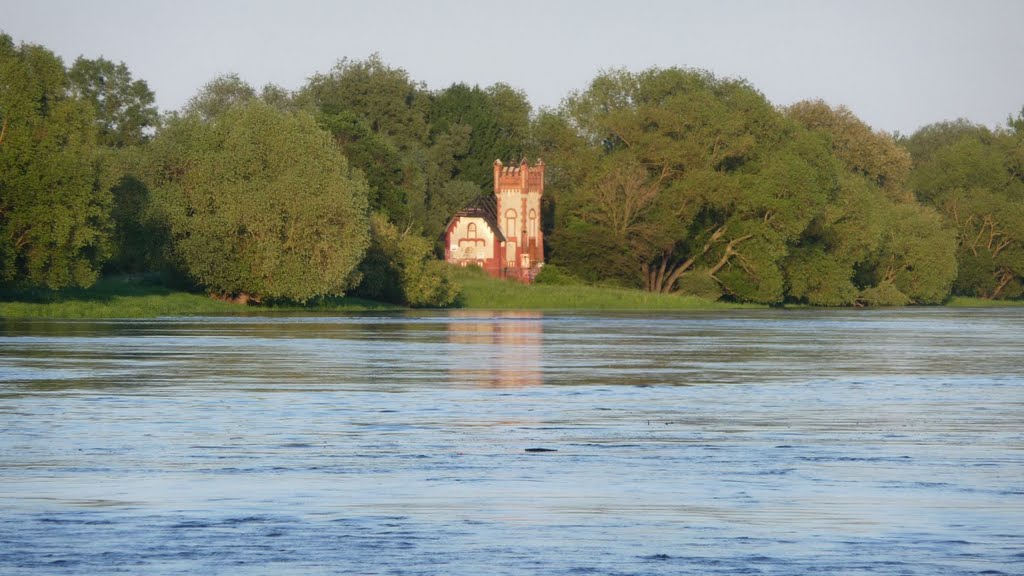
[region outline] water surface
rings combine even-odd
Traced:
[[[452,313],[283,318],[193,318],[144,321],[0,321],[0,573],[472,574],[1023,574],[1024,544],[1024,309],[874,311],[757,311],[654,315],[584,315]]]

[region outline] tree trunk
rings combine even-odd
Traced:
[[[693,266],[697,259],[705,255],[721,238],[727,231],[727,226],[721,226],[714,232],[705,244],[699,254],[694,254],[675,267],[668,267],[668,254],[663,256],[662,264],[657,281],[650,291],[654,292],[667,293],[675,292],[675,284],[679,277]]]

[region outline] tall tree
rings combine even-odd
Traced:
[[[910,181],[917,198],[940,211],[957,234],[957,258],[960,270],[953,286],[954,294],[992,299],[1011,298],[1024,296],[1024,133],[1018,128],[1022,121],[1011,117],[1006,128],[995,131],[963,121],[940,123],[923,128],[906,141],[915,161]]]
[[[73,92],[81,98],[92,104],[99,132],[99,144],[115,148],[141,144],[149,138],[159,119],[154,95],[144,80],[134,80],[127,66],[122,62],[116,64],[103,58],[91,59],[79,57],[68,72]]]
[[[430,95],[423,84],[412,80],[404,69],[387,66],[376,54],[364,61],[341,60],[328,74],[316,74],[297,95],[298,103],[318,110],[321,124],[333,134],[336,142],[355,167],[366,173],[371,189],[370,205],[372,209],[383,213],[401,228],[425,231],[428,236],[435,236],[443,219],[436,207],[446,204],[434,198],[443,192],[452,175],[454,159],[465,154],[469,141],[469,127],[459,125],[440,131],[431,131],[429,119]]]
[[[467,149],[454,163],[451,177],[474,183],[483,190],[489,189],[492,184],[494,159],[513,160],[517,161],[533,151],[530,145],[531,107],[525,94],[505,84],[499,83],[486,88],[457,83],[436,94],[432,101],[429,116],[432,134],[445,134],[455,126],[465,126],[471,129]]]
[[[0,280],[9,285],[38,286],[54,289],[70,286],[89,286],[96,280],[100,267],[110,253],[110,197],[107,175],[96,140],[95,120],[90,103],[74,96],[62,60],[41,46],[26,44],[16,46],[10,36],[0,34]]]
[[[200,110],[171,119],[153,143],[150,176],[157,206],[165,215],[172,238],[175,256],[190,276],[213,293],[245,299],[285,299],[303,301],[322,296],[342,295],[353,283],[353,273],[367,248],[367,191],[364,179],[352,171],[329,137],[307,113],[289,114],[257,100],[233,105],[211,118]]]
[[[564,172],[574,175],[568,191],[558,190],[558,227],[552,236],[553,261],[584,277],[597,261],[597,272],[657,292],[672,292],[691,282],[686,276],[700,276],[723,292],[741,300],[779,302],[783,295],[781,264],[789,243],[798,237],[836,188],[827,150],[820,140],[781,116],[764,97],[744,82],[720,79],[701,71],[655,68],[639,73],[616,71],[600,74],[585,92],[572,95],[562,109],[563,122],[544,119],[537,133],[553,163],[568,165]],[[586,254],[594,244],[603,246],[604,260],[595,260]]]
[[[785,266],[788,296],[793,300],[819,305],[937,303],[945,298],[956,272],[950,233],[933,212],[918,205],[906,185],[910,164],[909,154],[888,134],[874,131],[842,106],[835,109],[820,101],[798,103],[786,109],[786,114],[829,142],[841,172],[838,193],[801,236],[800,241],[791,250]]]

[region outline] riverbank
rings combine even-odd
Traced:
[[[335,298],[304,305],[295,304],[260,306],[250,306],[217,300],[203,294],[172,289],[157,282],[138,277],[121,276],[105,278],[89,289],[75,289],[58,292],[26,294],[0,299],[0,318],[152,318],[168,316],[289,314],[325,314],[376,311],[398,311],[406,308],[397,305],[351,297]],[[764,305],[717,302],[691,296],[655,294],[631,289],[577,285],[520,284],[492,279],[478,270],[455,270],[455,278],[462,288],[458,308],[488,310],[667,311],[749,309],[763,309]],[[961,308],[1024,307],[1024,301],[999,301],[958,297],[952,299],[946,306]]]
[[[295,304],[263,306],[250,306],[217,300],[203,294],[172,289],[155,281],[139,277],[120,276],[105,278],[89,289],[74,289],[57,292],[40,292],[6,297],[0,301],[0,318],[150,318],[166,316],[225,315],[256,315],[270,313],[335,313],[404,310],[401,306],[353,297],[335,298],[303,305]],[[655,294],[629,289],[575,285],[526,285],[493,279],[480,271],[458,269],[453,272],[463,292],[456,307],[467,309],[514,310],[670,311],[675,310],[713,310],[764,307],[756,305],[715,302],[695,297]]]
[[[461,307],[471,309],[508,310],[580,310],[603,311],[663,311],[686,310],[716,310],[746,308],[766,308],[762,305],[718,302],[692,296],[660,294],[631,289],[582,285],[578,284],[564,285],[534,284],[528,285],[491,278],[478,269],[456,269],[455,279],[462,287]]]
[[[402,310],[399,306],[352,297],[331,299],[305,306],[299,305],[250,306],[218,300],[204,294],[176,290],[141,277],[120,276],[105,278],[89,289],[71,289],[58,292],[26,294],[16,299],[0,300],[0,318],[151,318],[167,316],[228,315],[260,314],[269,312],[292,313],[312,312],[317,313],[352,312],[375,310]]]

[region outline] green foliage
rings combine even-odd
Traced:
[[[470,87],[462,83],[453,85],[437,94],[432,100],[429,117],[433,135],[443,135],[459,125],[470,128],[469,142],[464,153],[456,157],[451,176],[472,183],[485,190],[490,189],[493,184],[493,164],[495,159],[518,160],[530,153],[530,118],[531,108],[525,93],[500,83],[483,89],[478,86]]]
[[[297,104],[317,110],[322,127],[330,131],[341,150],[350,160],[353,166],[366,174],[371,189],[370,204],[373,210],[381,212],[403,229],[410,226],[430,239],[439,235],[443,225],[451,215],[445,195],[447,185],[455,171],[456,158],[465,155],[470,137],[470,126],[455,124],[444,128],[432,129],[429,121],[430,95],[425,86],[410,79],[406,71],[386,65],[376,54],[364,61],[341,60],[328,74],[316,74],[296,96]]]
[[[149,139],[150,131],[156,127],[159,121],[154,94],[144,80],[133,80],[131,73],[123,62],[117,64],[102,58],[94,60],[78,57],[68,73],[73,93],[93,106],[99,133],[98,140],[101,145],[116,148],[142,144]]]
[[[679,290],[679,278],[698,269],[721,287],[718,292],[757,302],[772,303],[782,300],[783,279],[781,266],[789,244],[798,238],[834,192],[836,176],[826,144],[779,114],[764,97],[744,82],[720,79],[701,71],[655,68],[639,73],[616,71],[600,74],[585,92],[574,94],[564,103],[560,119],[541,116],[536,134],[551,165],[556,165],[556,217],[551,260],[588,280],[617,278],[652,291],[669,292]],[[707,282],[689,284],[708,294]]]
[[[168,240],[166,227],[153,215],[151,204],[152,200],[149,188],[138,177],[129,174],[124,176],[110,189],[114,200],[111,212],[114,228],[113,238],[114,248],[112,257],[105,266],[105,273],[124,274],[154,271],[161,268]]]
[[[891,282],[882,282],[882,283],[863,290],[860,295],[859,302],[865,305],[872,306],[903,306],[912,303],[911,299],[901,291]]]
[[[718,302],[694,296],[678,294],[663,294],[624,288],[578,285],[524,284],[492,278],[477,267],[454,268],[453,275],[462,288],[460,304],[464,308],[495,310],[583,310],[604,311],[653,310],[660,311],[683,310],[710,310],[760,307],[755,305]]]
[[[945,300],[956,271],[954,238],[934,212],[917,204],[906,187],[910,156],[888,135],[874,132],[844,108],[833,109],[819,101],[799,103],[786,110],[787,114],[829,141],[836,159],[842,167],[838,190],[825,209],[804,232],[800,242],[791,252],[786,264],[786,278],[790,299],[817,305],[835,306],[856,304],[897,305],[908,303],[937,303]]]
[[[368,244],[365,180],[350,171],[343,156],[307,113],[290,114],[254,100],[231,105],[214,116],[198,111],[171,119],[152,144],[155,165],[150,169],[151,190],[170,231],[174,256],[191,277],[212,292],[227,295],[246,295],[259,299],[287,299],[301,302],[319,297],[343,294]]]
[[[371,241],[369,250],[360,267],[362,281],[354,293],[367,298],[416,307],[442,307],[451,305],[456,299],[459,289],[450,276],[450,267],[434,257],[431,242],[418,235],[402,232],[381,214],[374,214],[371,218]]]
[[[546,264],[534,279],[534,283],[541,284],[563,286],[580,285],[584,282],[557,265],[551,264]]]
[[[203,86],[184,108],[183,113],[187,115],[194,115],[205,121],[211,121],[225,114],[231,109],[248,103],[256,98],[256,92],[254,88],[244,81],[235,73],[220,76]]]
[[[70,286],[88,286],[97,280],[100,267],[110,254],[110,203],[108,162],[97,145],[95,121],[90,103],[74,96],[63,62],[50,51],[35,45],[15,46],[10,36],[0,34],[0,75],[3,85],[0,91],[0,253],[0,282],[16,286],[39,286],[54,289]]]
[[[426,142],[429,132],[427,116],[429,108],[429,98],[424,85],[412,81],[404,69],[389,67],[376,53],[363,61],[342,59],[328,74],[315,74],[300,92],[299,98],[302,103],[312,105],[324,113],[332,115],[344,112],[353,113],[363,121],[367,129],[391,139],[400,149]]]
[[[369,186],[369,205],[372,210],[382,212],[399,221],[407,221],[409,217],[406,191],[403,187],[405,180],[402,155],[397,147],[384,136],[374,133],[351,111],[343,111],[334,114],[320,113],[318,117],[320,125],[331,133],[336,143],[352,165],[363,171]]]
[[[30,293],[0,294],[0,318],[8,319],[25,318],[147,318],[198,315],[244,315],[253,313],[251,308],[204,295],[170,289],[154,275],[118,275],[105,277],[88,289],[66,289],[58,291],[34,291]],[[394,309],[394,306],[350,297],[322,299],[304,306],[287,303],[274,304],[271,308],[276,312],[314,313]]]
[[[786,109],[786,114],[807,128],[828,135],[834,153],[847,170],[863,176],[887,192],[888,196],[897,201],[907,201],[910,197],[905,187],[911,165],[910,153],[887,134],[876,132],[856,117],[850,110],[841,106],[834,109],[821,100],[799,102]]]
[[[887,214],[887,224],[875,266],[876,274],[882,285],[891,285],[905,295],[911,302],[919,304],[939,304],[948,296],[957,272],[957,264],[955,256],[955,233],[944,226],[940,215],[932,209],[914,204],[900,204],[892,208]]]
[[[718,301],[723,295],[723,289],[720,283],[708,273],[707,269],[698,269],[682,274],[677,282],[677,285],[679,294],[691,296],[704,299],[710,301]]]
[[[993,299],[1018,297],[1024,290],[1024,133],[1019,128],[1020,121],[1011,117],[1005,130],[994,131],[962,121],[938,124],[923,128],[907,141],[914,158],[914,169],[910,180],[917,197],[939,210],[949,226],[957,232],[956,253],[959,264],[959,273],[953,286],[953,294]]]
[[[69,71],[51,51],[0,35],[0,281],[4,290],[56,292],[94,283],[102,266],[108,274],[175,269],[212,292],[272,301],[328,302],[358,282],[362,294],[412,306],[449,306],[458,294],[449,269],[431,256],[451,215],[492,186],[492,161],[540,155],[546,160],[546,193],[541,211],[548,263],[532,287],[493,284],[471,275],[468,302],[484,293],[530,306],[584,305],[570,293],[588,283],[768,304],[788,302],[827,306],[933,304],[957,295],[989,300],[1024,296],[1024,109],[993,130],[961,120],[928,126],[906,139],[874,131],[845,108],[810,100],[779,110],[746,82],[678,68],[603,72],[556,110],[533,113],[525,94],[501,83],[485,88],[458,83],[435,93],[374,55],[363,61],[343,60],[294,94],[272,84],[258,92],[234,74],[215,78],[161,128],[152,92],[121,63],[79,57]],[[601,292],[590,302],[599,309],[634,298]],[[680,299],[624,305],[677,307]]]

